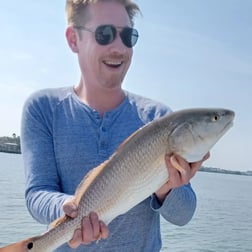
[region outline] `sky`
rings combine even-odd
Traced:
[[[128,90],[164,103],[174,110],[197,107],[220,107],[234,110],[236,114],[233,128],[211,149],[211,158],[204,163],[205,166],[217,167],[225,169],[246,171],[252,169],[250,158],[252,147],[252,42],[252,0],[161,0],[157,1],[137,0],[143,15],[138,15],[135,21],[135,27],[139,32],[140,36],[137,44],[134,48],[134,54],[131,67],[123,83],[123,87]],[[14,0],[1,2],[0,15],[1,30],[0,49],[0,136],[10,136],[14,133],[20,135],[20,124],[23,104],[29,95],[36,90],[50,87],[71,86],[76,84],[79,80],[80,74],[76,56],[68,48],[65,37],[66,22],[64,9],[65,5],[65,0],[24,1]]]

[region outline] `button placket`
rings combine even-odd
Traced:
[[[108,132],[108,118],[107,116],[103,118],[99,131],[100,131],[99,148],[99,155],[104,156],[106,156],[108,152],[108,143],[109,139]]]

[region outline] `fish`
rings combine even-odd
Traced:
[[[123,214],[151,195],[156,191],[170,178],[165,163],[165,155],[169,154],[173,156],[178,155],[185,159],[188,162],[195,162],[201,160],[224,134],[229,130],[233,124],[235,113],[231,110],[220,108],[192,108],[179,110],[152,121],[136,131],[123,142],[111,156],[111,157],[100,165],[91,170],[83,179],[77,188],[75,194],[75,202],[78,207],[78,213],[77,217],[73,218],[66,216],[60,217],[50,229],[43,234],[0,248],[0,252],[50,252],[71,239],[75,230],[80,228],[81,220],[91,212],[96,212],[101,220],[107,225],[116,217]],[[175,157],[172,160],[174,167],[181,172],[185,172],[176,161]]]

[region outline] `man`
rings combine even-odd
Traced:
[[[24,158],[27,187],[26,192],[26,200],[29,211],[34,218],[42,223],[48,224],[65,213],[74,218],[77,214],[77,207],[74,203],[74,192],[81,179],[92,169],[108,158],[113,153],[120,143],[136,130],[147,123],[170,112],[169,108],[161,104],[128,92],[122,89],[122,83],[131,62],[133,51],[132,47],[137,43],[138,33],[133,27],[133,18],[139,10],[138,6],[130,0],[114,0],[82,1],[68,0],[66,7],[69,26],[66,31],[67,42],[72,51],[77,54],[81,73],[80,83],[74,87],[70,87],[44,90],[37,92],[28,99],[24,107],[22,123],[22,150]],[[82,228],[75,231],[73,239],[56,250],[61,252],[74,251],[121,251],[159,251],[161,247],[160,228],[160,214],[168,221],[177,225],[184,225],[192,218],[196,204],[196,198],[189,182],[204,161],[189,164],[177,156],[178,163],[187,171],[181,175],[171,164],[170,157],[166,156],[167,169],[169,173],[169,181],[151,196],[125,214],[115,219],[107,227],[98,217],[96,213],[91,213],[83,219],[81,224]],[[97,243],[95,242],[99,237],[104,238]]]

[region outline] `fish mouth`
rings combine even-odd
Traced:
[[[227,123],[220,133],[220,136],[222,136],[234,125],[233,118],[231,121]]]
[[[226,129],[228,129],[232,127],[234,123],[235,112],[231,110],[230,109],[227,113],[229,114],[230,118],[230,120],[227,124],[225,128]]]
[[[229,120],[223,128],[221,132],[220,131],[220,136],[224,135],[234,124],[234,122],[235,112],[231,110],[227,110],[224,112],[225,116],[229,117]]]

